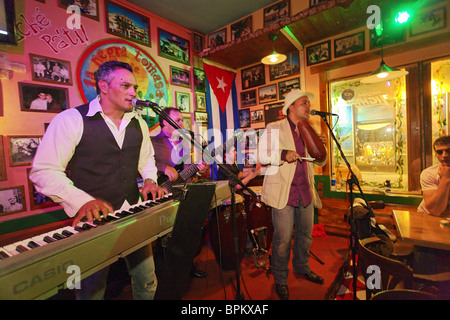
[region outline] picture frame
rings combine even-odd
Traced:
[[[260,64],[244,69],[241,70],[241,76],[242,90],[248,89],[251,88],[258,86],[263,85],[266,83],[265,78],[265,65],[261,63]]]
[[[370,30],[369,31],[369,49],[371,50],[376,48],[380,48],[383,44],[384,47],[393,44],[405,41],[406,33],[404,28],[387,27],[385,25],[382,36],[377,36],[375,28]]]
[[[301,78],[298,77],[294,78],[278,82],[278,100],[283,100],[285,99],[285,95],[290,91],[294,89],[300,89],[300,79]]]
[[[51,207],[58,206],[58,204],[54,202],[48,197],[36,191],[35,187],[31,180],[29,178],[31,168],[27,168],[28,193],[29,200],[30,204],[30,210],[33,210],[46,208]]]
[[[182,120],[183,122],[184,128],[187,130],[192,131],[192,118],[189,116],[185,117],[184,116]]]
[[[211,49],[213,49],[220,46],[225,44],[227,41],[227,37],[226,39],[227,34],[227,30],[228,29],[224,28],[220,30],[219,30],[208,35],[208,47]]]
[[[307,47],[307,66],[313,65],[331,60],[331,41],[329,40]]]
[[[282,0],[266,8],[264,8],[263,13],[263,25],[265,29],[267,27],[282,20],[290,17],[290,4],[289,0]]]
[[[261,104],[277,100],[277,85],[275,84],[272,84],[258,88],[258,96],[259,104]]]
[[[106,29],[107,33],[144,45],[151,47],[150,22],[149,18],[118,4],[108,0],[106,0],[105,5]]]
[[[4,12],[4,15],[0,15],[0,30],[2,31],[0,34],[0,44],[4,44],[15,45],[17,44],[16,32],[15,17],[15,0],[3,0],[1,2],[2,8],[0,8],[1,11]]]
[[[196,92],[196,101],[197,111],[206,111],[206,97],[205,93]]]
[[[251,90],[249,90],[240,92],[240,97],[241,107],[249,107],[257,104],[256,88]]]
[[[5,155],[4,141],[3,136],[4,135],[0,135],[0,181],[6,181],[7,179],[6,156]]]
[[[251,110],[250,113],[251,123],[265,122],[264,121],[264,111],[263,109],[260,109],[256,110]]]
[[[92,0],[84,1],[84,4],[80,5],[79,5],[72,0],[58,0],[58,5],[62,8],[67,10],[68,6],[71,5],[75,5],[79,7],[81,15],[94,20],[99,21],[99,6],[98,2],[101,0]]]
[[[191,112],[190,103],[190,94],[188,93],[176,91],[175,93],[176,95],[176,105],[177,109],[179,109],[181,113],[189,113]]]
[[[334,40],[334,57],[336,58],[364,51],[365,49],[365,30],[360,32],[356,33]]]
[[[7,143],[9,158],[10,167],[24,166],[31,165],[38,147],[41,141],[42,136],[38,135],[23,135],[25,136],[17,135],[7,136]]]
[[[251,33],[252,33],[253,29],[252,22],[252,17],[251,15],[247,17],[238,21],[230,26],[231,40],[232,41],[233,41],[246,36]]]
[[[190,42],[183,38],[162,29],[158,28],[158,55],[165,58],[178,62],[183,64],[190,65]]]
[[[194,90],[199,92],[203,92],[206,93],[206,74],[204,70],[202,69],[197,68],[193,68],[194,84]]]
[[[172,84],[189,88],[191,87],[190,76],[190,72],[189,70],[185,70],[174,66],[170,66],[170,80],[171,84]]]
[[[265,127],[269,123],[283,119],[287,116],[283,115],[282,110],[284,106],[284,102],[276,102],[274,103],[264,105],[264,117]]]
[[[192,36],[193,50],[197,52],[202,52],[204,48],[204,36],[198,33],[194,32],[193,31]]]
[[[18,185],[20,186],[15,186],[3,188],[0,188],[0,216],[3,215],[16,213],[26,211],[27,209],[25,197],[25,191],[23,185]]]
[[[30,65],[33,71],[32,74],[32,80],[36,81],[59,84],[72,85],[73,81],[70,61],[63,60],[39,55],[29,53],[30,61]]]
[[[269,71],[270,81],[274,81],[283,78],[288,77],[292,75],[300,73],[300,69],[299,52],[297,51],[286,55],[287,59],[281,63],[273,65],[269,65]]]
[[[411,37],[425,34],[431,32],[446,28],[447,24],[446,7],[442,7],[438,8],[429,10],[431,11],[424,12],[414,16],[411,22],[410,27],[410,35]]]
[[[21,111],[39,112],[58,113],[70,107],[69,104],[68,89],[64,87],[59,87],[19,82],[18,84],[19,88],[20,103]]]
[[[248,128],[251,126],[250,119],[250,109],[246,108],[248,109],[243,109],[239,110],[239,120],[240,128]]]
[[[195,111],[194,114],[194,121],[200,123],[207,123],[208,121],[208,116],[207,112],[199,111]]]

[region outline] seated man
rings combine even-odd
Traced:
[[[442,136],[435,141],[433,145],[434,150],[439,163],[423,170],[420,176],[421,187],[423,195],[423,199],[418,208],[418,212],[422,212],[437,216],[448,216],[450,213],[450,203],[449,199],[450,195],[450,136]]]

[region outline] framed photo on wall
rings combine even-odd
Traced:
[[[18,82],[21,110],[22,111],[45,112],[54,113],[58,113],[68,108],[69,108],[68,90],[67,88],[35,84]]]
[[[415,15],[410,25],[410,35],[415,36],[427,33],[445,28],[447,26],[446,7],[442,7],[440,8],[432,9],[432,10]]]
[[[193,32],[193,40],[192,38],[193,45],[193,50],[197,52],[199,52],[203,51],[204,45],[204,36],[195,32]]]
[[[158,28],[158,55],[165,58],[181,63],[185,64],[190,65],[190,45],[188,40],[166,31]]]
[[[170,66],[170,78],[171,84],[173,84],[181,86],[190,88],[190,72],[189,70],[185,70],[174,66]]]
[[[196,92],[196,95],[197,109],[195,110],[200,111],[206,111],[206,100],[205,93]]]
[[[242,109],[240,110],[239,111],[239,120],[240,128],[249,128],[250,126],[250,109]]]
[[[289,0],[284,0],[279,2],[278,2],[264,9],[263,17],[264,21],[264,28],[269,26],[282,20],[290,17],[290,5]]]
[[[106,16],[106,32],[112,34],[147,46],[151,46],[150,27],[150,23],[149,18],[120,5],[114,3],[108,0],[105,1]]]
[[[181,92],[175,92],[176,94],[176,105],[179,110],[183,113],[189,113],[191,112],[190,107],[190,95],[189,93]]]
[[[251,33],[252,31],[252,16],[249,16],[235,23],[230,26],[231,34],[231,41],[241,38]]]
[[[195,111],[194,114],[194,121],[196,122],[203,123],[207,123],[208,121],[208,116],[207,112],[197,111]]]
[[[208,47],[212,49],[225,44],[226,42],[226,33],[227,29],[225,28],[215,32],[208,35]]]
[[[277,100],[277,88],[276,84],[273,84],[258,88],[258,92],[259,104],[261,104]]]
[[[42,136],[28,136],[7,136],[7,142],[9,157],[10,167],[20,166],[24,166],[31,165],[38,147],[41,141]]]
[[[196,68],[193,68],[194,84],[194,90],[199,92],[203,92],[206,93],[206,74],[204,70]]]
[[[287,59],[283,62],[275,65],[269,65],[269,69],[270,81],[272,81],[290,76],[296,74],[300,73],[299,55],[298,51],[292,53],[287,55]]]
[[[311,46],[307,47],[307,64],[308,66],[320,63],[331,60],[331,41],[330,40]]]
[[[290,91],[294,89],[300,89],[300,81],[298,76],[297,78],[295,78],[278,82],[278,93],[279,97],[278,98],[279,100],[283,100],[285,99],[285,95]]]
[[[334,56],[335,58],[363,51],[365,50],[365,30],[360,32],[337,39],[334,40]]]
[[[32,80],[51,83],[72,85],[73,82],[72,77],[70,61],[62,60],[54,58],[37,55],[30,53],[30,63],[33,70],[32,75]]]
[[[3,14],[0,14],[0,28],[3,32],[0,33],[0,43],[16,45],[17,43],[16,33],[15,16],[15,0],[2,0],[0,3],[1,8],[0,9]]]
[[[252,90],[243,91],[240,93],[241,103],[240,107],[247,107],[252,106],[257,104],[256,89],[252,89]]]
[[[81,1],[78,3],[72,0],[58,0],[59,6],[60,7],[66,9],[71,5],[75,5],[79,7],[81,15],[95,20],[99,21],[99,8],[98,1],[101,1],[99,0],[87,0]]]
[[[261,64],[256,65],[245,69],[242,69],[241,74],[242,86],[242,90],[248,89],[251,88],[262,85],[266,83],[265,78],[265,65],[261,63]]]
[[[26,206],[24,186],[22,185],[20,186],[16,186],[4,188],[0,188],[0,215],[10,214],[15,213],[22,212],[27,210]]]

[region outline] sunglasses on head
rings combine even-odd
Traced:
[[[442,155],[445,150],[448,155],[450,152],[450,148],[446,148],[448,149],[443,149],[435,150],[435,151],[438,155]]]

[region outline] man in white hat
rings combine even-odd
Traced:
[[[276,286],[276,292],[281,299],[287,300],[289,296],[287,281],[289,272],[288,265],[290,258],[290,253],[292,234],[295,224],[295,233],[292,264],[294,272],[304,275],[305,279],[319,284],[323,284],[323,278],[309,269],[309,249],[312,242],[314,207],[321,208],[321,202],[314,186],[314,164],[321,166],[325,165],[326,158],[320,162],[301,159],[309,157],[308,151],[296,125],[300,120],[309,118],[310,108],[310,102],[315,96],[311,93],[295,89],[287,94],[282,112],[287,118],[268,124],[265,131],[260,140],[260,150],[264,149],[259,155],[261,163],[268,166],[264,180],[261,196],[261,200],[272,208],[272,218],[274,229],[274,236],[272,246],[272,261],[271,266]]]

